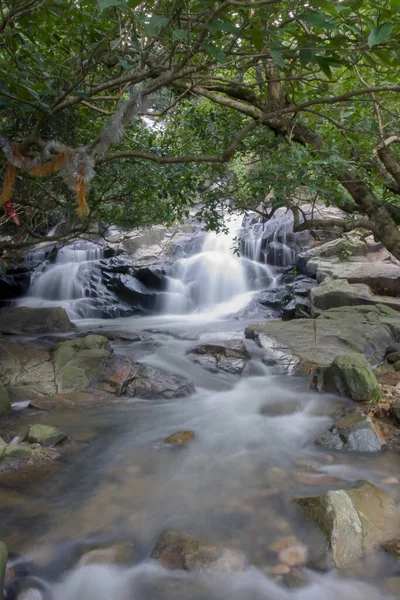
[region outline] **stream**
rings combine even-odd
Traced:
[[[351,572],[339,574],[322,561],[323,543],[321,533],[293,506],[292,498],[299,495],[313,495],[352,480],[365,479],[393,493],[391,478],[400,476],[399,457],[389,452],[366,455],[340,453],[330,454],[312,443],[332,422],[332,410],[346,403],[342,398],[312,392],[303,378],[281,376],[263,362],[263,352],[252,340],[244,340],[244,329],[255,320],[230,317],[247,304],[258,285],[254,280],[274,279],[274,271],[266,265],[253,265],[253,290],[245,283],[244,261],[231,254],[231,238],[224,240],[207,238],[201,254],[179,261],[172,270],[167,290],[162,295],[163,309],[159,315],[110,319],[76,318],[75,308],[82,295],[74,279],[58,283],[64,307],[69,305],[79,331],[141,333],[142,341],[118,340],[112,343],[114,352],[188,378],[196,386],[196,393],[188,397],[154,401],[125,398],[115,405],[60,409],[56,411],[35,411],[35,422],[58,426],[79,443],[78,451],[62,457],[62,466],[40,478],[27,476],[23,481],[11,475],[0,484],[2,538],[10,547],[43,566],[41,575],[56,600],[206,600],[321,600],[375,600],[393,597],[385,591],[385,581],[393,575],[393,566],[378,554]],[[165,530],[177,530],[245,552],[249,566],[244,572],[196,573],[166,570],[149,557],[159,537]],[[225,372],[214,373],[195,363],[187,352],[199,343],[243,339],[251,356],[241,377]],[[72,570],[76,548],[93,539],[108,541],[133,540],[135,564],[128,568],[111,565],[91,565]],[[308,567],[287,579],[272,572],[276,559],[273,544],[287,535],[309,547]],[[49,270],[33,284],[31,305],[36,306],[47,293],[49,305],[61,298],[49,292]],[[182,429],[195,431],[195,441],[183,448],[166,448],[161,440]],[[21,425],[32,421],[32,409],[16,411],[13,416]],[[51,268],[58,279],[67,276],[61,260]],[[80,269],[74,264],[75,278]]]

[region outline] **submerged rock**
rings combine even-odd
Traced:
[[[22,335],[27,334],[44,333],[58,331],[67,331],[72,329],[76,326],[70,320],[64,308],[57,307],[31,308],[20,306],[22,307],[5,308],[0,311],[0,333]]]
[[[400,534],[400,512],[392,497],[387,493],[366,481],[359,481],[343,489],[331,490],[318,496],[295,498],[294,501],[304,512],[324,533],[335,564],[339,568],[346,567],[353,561],[374,550],[381,544]]]
[[[227,548],[222,545],[204,543],[190,536],[171,531],[163,534],[154,549],[151,556],[163,563],[163,565],[171,569],[180,569],[190,571],[243,571],[246,567],[246,559],[243,553],[239,551]]]
[[[201,344],[197,346],[189,352],[193,361],[214,372],[220,370],[235,374],[241,374],[250,356],[242,340],[228,340],[223,342],[207,343]]]
[[[332,450],[343,450],[363,452],[375,452],[381,450],[385,445],[385,441],[377,424],[373,422],[371,418],[360,413],[354,413],[344,417],[338,421],[324,434],[317,438],[316,444]]]
[[[134,547],[131,541],[124,541],[107,546],[95,548],[88,551],[83,554],[76,565],[76,569],[86,565],[97,564],[128,564],[133,557]]]
[[[318,388],[322,391],[338,393],[343,396],[348,396],[353,400],[358,402],[367,401],[375,401],[379,399],[380,393],[376,377],[364,355],[356,352],[353,352],[336,357],[328,367],[319,369],[316,375],[319,381]]]
[[[65,433],[55,427],[47,425],[37,424],[29,427],[28,436],[28,441],[31,443],[37,443],[43,446],[50,447],[54,446],[64,441],[67,437]]]
[[[171,435],[164,440],[164,444],[168,444],[176,446],[180,446],[188,444],[195,439],[195,435],[194,431],[189,430],[178,432]]]

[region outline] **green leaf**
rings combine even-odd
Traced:
[[[90,98],[90,94],[88,92],[84,91],[78,91],[77,90],[76,95],[85,100],[89,100]]]
[[[396,8],[400,7],[400,0],[392,0],[390,1],[391,7]]]
[[[333,30],[336,26],[336,22],[328,15],[315,11],[309,10],[298,17],[310,26],[326,30]]]
[[[234,23],[227,21],[216,20],[212,22],[211,23],[202,25],[202,27],[207,29],[212,32],[221,31],[221,32],[236,33],[240,30],[236,27]]]
[[[118,62],[120,66],[124,68],[125,70],[129,70],[131,69],[131,65],[128,62],[121,58],[118,58]]]
[[[328,78],[331,79],[332,75],[332,73],[330,67],[330,61],[325,58],[326,57],[319,56],[315,56],[316,61],[321,69]]]
[[[300,62],[303,67],[307,66],[309,63],[314,62],[315,52],[315,50],[308,48],[300,48],[299,55]]]
[[[100,12],[110,7],[120,6],[121,4],[121,0],[97,0],[97,3],[100,10]]]
[[[250,37],[253,44],[257,51],[261,51],[263,47],[265,32],[262,30],[258,28],[252,28],[249,30]]]
[[[373,29],[370,33],[368,39],[368,45],[370,48],[385,41],[390,35],[394,26],[394,23],[383,23]]]
[[[175,29],[177,30],[173,30],[173,41],[188,42],[189,32],[188,30],[180,29]]]
[[[210,55],[216,59],[220,64],[225,64],[226,62],[226,57],[223,51],[221,50],[217,47],[206,43],[202,43],[201,47]]]
[[[286,64],[282,55],[279,51],[275,50],[269,49],[269,53],[271,57],[278,67],[282,68],[280,69],[285,69]]]
[[[169,20],[167,17],[158,16],[154,14],[149,20],[149,21],[145,26],[145,30],[147,34],[151,36],[158,35],[162,29],[164,27],[168,24]]]

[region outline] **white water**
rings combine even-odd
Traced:
[[[163,300],[163,312],[167,314],[181,314],[197,312],[208,313],[214,316],[219,316],[239,310],[247,304],[251,298],[251,291],[265,287],[274,281],[274,274],[267,265],[262,265],[247,258],[241,258],[235,251],[235,246],[241,231],[242,215],[230,215],[225,221],[228,233],[207,232],[201,252],[191,257],[178,260],[175,264],[168,278],[167,288]]]

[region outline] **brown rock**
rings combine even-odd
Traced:
[[[382,549],[393,557],[400,561],[400,539],[398,538],[399,539],[394,539],[382,544]]]
[[[270,551],[278,553],[282,550],[289,547],[294,546],[298,541],[296,537],[292,535],[287,535],[289,536],[282,536],[276,539],[268,548]]]
[[[270,573],[273,575],[284,575],[290,573],[290,568],[288,565],[284,564],[279,564],[271,568]]]
[[[291,567],[304,564],[307,562],[308,554],[308,550],[303,544],[299,544],[295,546],[291,546],[280,551],[278,557],[281,563],[285,564]]]
[[[171,435],[164,440],[164,443],[169,445],[180,446],[186,445],[193,441],[195,437],[195,433],[189,429],[185,431],[177,432]]]
[[[204,570],[217,571],[243,571],[246,567],[246,558],[242,552],[217,544],[212,544],[204,543],[190,536],[177,533],[177,532],[171,531],[164,533],[156,545],[152,553],[151,557],[157,559],[170,569],[181,569],[191,571],[200,571]]]
[[[93,549],[87,552],[82,556],[76,566],[78,568],[85,565],[94,564],[119,564],[128,563],[132,556],[132,544],[129,542],[122,542],[111,546]]]

